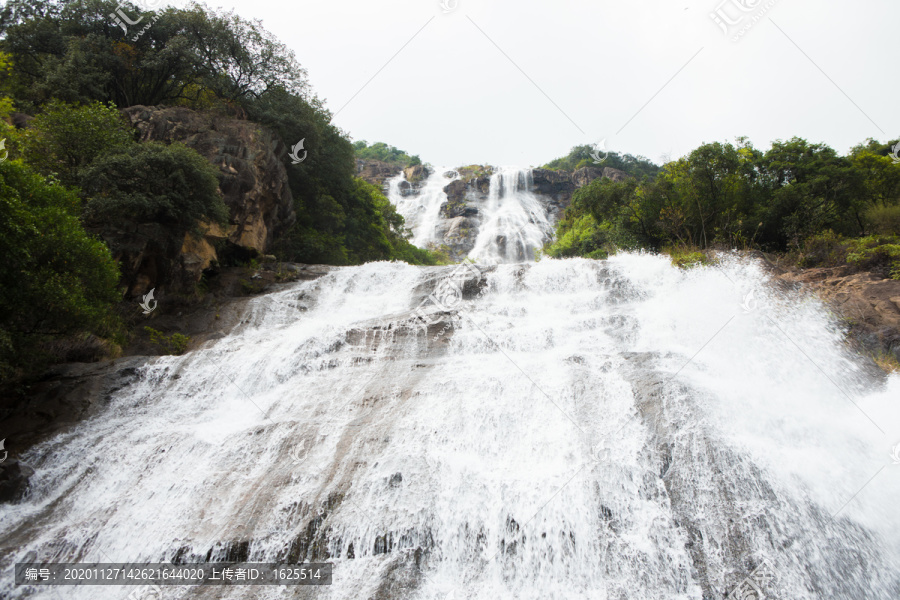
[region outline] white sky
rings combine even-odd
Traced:
[[[743,134],[763,149],[773,140],[797,136],[830,145],[842,153],[870,136],[885,142],[900,135],[900,79],[897,74],[900,3],[896,0],[733,0],[627,1],[444,0],[455,9],[443,14],[439,0],[291,0],[207,0],[210,6],[232,9],[245,18],[257,18],[296,53],[317,93],[336,114],[335,123],[357,140],[384,141],[436,165],[453,166],[473,163],[539,165],[567,153],[572,146],[607,139],[607,149],[646,156],[659,163],[665,155],[677,158],[704,142],[730,141]],[[728,18],[757,14],[767,3],[772,6],[738,42],[730,41],[709,15],[719,7]],[[739,5],[756,9],[742,13]]]

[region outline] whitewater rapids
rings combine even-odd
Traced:
[[[163,598],[492,599],[698,600],[728,596],[762,562],[775,571],[767,596],[797,599],[900,598],[900,468],[889,455],[900,439],[900,376],[884,377],[845,350],[838,325],[819,302],[775,289],[757,263],[732,256],[716,267],[677,270],[663,257],[622,253],[606,261],[556,260],[465,269],[384,263],[336,269],[315,281],[299,282],[250,301],[243,322],[225,337],[185,355],[152,359],[127,386],[113,393],[102,413],[31,449],[21,459],[36,469],[29,495],[19,504],[0,506],[0,597],[124,600],[131,588],[13,586],[11,572],[15,561],[108,562],[222,559],[237,554],[250,561],[316,560],[334,563],[334,584],[326,587],[162,587]]]

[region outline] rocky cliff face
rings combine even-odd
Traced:
[[[204,226],[205,235],[201,237],[177,236],[155,224],[135,223],[123,228],[103,233],[121,265],[129,296],[137,296],[153,288],[179,292],[191,290],[205,270],[219,258],[216,246],[233,248],[247,256],[265,255],[275,237],[293,224],[295,215],[284,161],[288,150],[275,134],[254,123],[195,111],[186,108],[133,106],[123,111],[140,134],[141,141],[181,142],[206,158],[219,169],[219,188],[230,213],[230,223],[226,230]]]
[[[386,180],[396,175],[400,169],[394,165],[375,160],[367,160],[357,159],[356,163],[357,167],[357,176],[369,183],[377,186],[383,188]]]
[[[787,271],[778,269],[775,274],[778,280],[796,289],[813,292],[830,306],[848,326],[850,337],[859,350],[874,356],[892,356],[894,360],[900,361],[900,281],[882,278],[871,272],[855,272],[847,266],[830,268],[817,268]]]

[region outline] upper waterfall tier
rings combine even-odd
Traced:
[[[413,234],[412,242],[421,247],[444,248],[454,260],[469,258],[483,264],[527,262],[534,260],[535,251],[552,239],[555,225],[577,188],[600,176],[620,180],[627,177],[624,172],[608,168],[584,168],[574,173],[517,167],[489,167],[471,166],[457,169],[437,168],[429,171],[422,167],[407,170],[387,181],[388,196],[404,217]]]

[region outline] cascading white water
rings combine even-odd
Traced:
[[[499,167],[492,174],[487,198],[469,197],[468,204],[477,210],[477,235],[467,257],[481,264],[494,264],[533,261],[537,250],[553,236],[553,225],[548,217],[546,208],[532,189],[532,170],[516,167]],[[448,242],[442,235],[440,208],[448,199],[443,187],[460,178],[457,171],[435,167],[417,194],[403,194],[401,185],[406,181],[403,172],[388,181],[388,196],[405,220],[412,233],[411,243],[425,248],[431,244],[439,246]]]
[[[439,244],[443,241],[438,234],[438,224],[440,220],[440,206],[447,201],[447,195],[442,189],[458,177],[458,172],[442,168],[435,168],[428,176],[420,190],[415,194],[402,194],[401,184],[406,181],[405,176],[402,172],[387,181],[388,187],[388,197],[406,221],[406,225],[412,232],[411,243],[424,248],[431,244]]]
[[[552,236],[552,226],[547,217],[545,209],[531,190],[532,170],[513,167],[503,167],[491,176],[489,197],[484,209],[484,215],[474,247],[468,256],[480,263],[491,264],[530,261],[534,259],[534,251],[542,246]]]
[[[161,357],[144,368],[138,381],[115,393],[104,411],[23,455],[36,470],[29,496],[20,504],[0,506],[0,597],[122,600],[128,587],[30,588],[13,586],[10,571],[16,561],[156,561],[221,555],[228,546],[244,541],[250,561],[325,558],[334,563],[333,586],[316,588],[239,587],[164,588],[165,598],[492,599],[658,600],[723,598],[763,559],[776,570],[771,596],[797,599],[900,598],[900,465],[890,465],[890,446],[900,441],[900,377],[877,378],[843,350],[839,334],[821,304],[778,294],[755,264],[731,258],[719,266],[680,271],[660,257],[624,253],[607,261],[547,260],[528,265],[501,265],[486,270],[480,290],[465,286],[445,310],[457,316],[452,327],[417,329],[409,313],[451,269],[380,263],[342,269],[251,301],[243,324],[224,338],[182,357]]]

